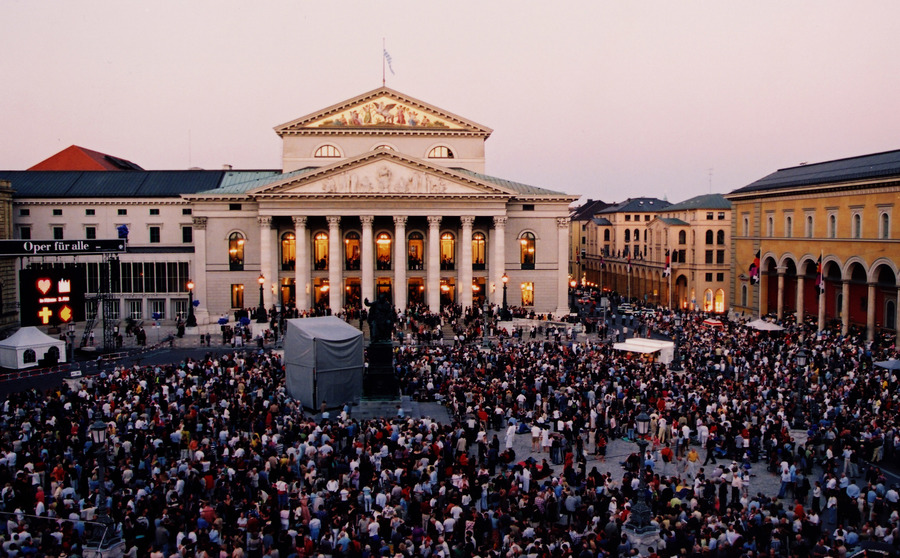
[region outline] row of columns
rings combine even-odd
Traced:
[[[876,296],[876,283],[868,283],[867,288],[867,307],[866,332],[868,341],[874,340],[875,334]],[[841,329],[842,335],[847,335],[849,331],[850,315],[850,282],[844,279],[841,283],[842,292],[841,303]],[[777,271],[777,318],[782,320],[784,313],[784,299],[785,273],[786,269],[779,267]],[[798,276],[796,282],[796,318],[798,322],[803,320],[805,307],[804,302],[805,277]],[[819,331],[823,330],[825,325],[825,292],[820,292],[818,296],[818,306],[817,325]],[[900,287],[897,291],[897,300],[895,308],[900,309]],[[897,327],[897,340],[900,344],[900,327]]]

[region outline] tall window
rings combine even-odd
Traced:
[[[789,238],[793,237],[793,220],[792,216],[787,216],[785,222],[785,237]]]
[[[412,232],[408,238],[408,270],[424,270],[424,238],[422,234],[418,232]]]
[[[890,239],[890,215],[885,212],[881,214],[880,220],[881,238],[884,239]]]
[[[631,242],[631,232],[629,229],[625,229],[624,234],[624,242],[629,243],[627,242]]]
[[[245,238],[241,232],[233,232],[229,237],[229,260],[230,270],[235,271],[243,270],[244,266],[244,254]]]
[[[231,284],[231,308],[244,308],[244,284]]]
[[[287,271],[295,269],[296,263],[296,235],[292,232],[285,232],[281,238],[281,269]]]
[[[716,240],[718,245],[724,245],[725,243],[725,231],[723,230],[718,230],[716,233]]]
[[[485,270],[485,253],[486,239],[484,234],[480,232],[473,233],[472,242],[473,264],[473,270]]]
[[[770,215],[767,219],[767,236],[769,237],[773,237],[774,235],[774,217]]]
[[[808,239],[813,237],[814,227],[813,228],[814,223],[812,215],[807,215],[806,220],[806,228],[805,235]]]
[[[535,263],[535,237],[533,233],[529,232],[524,232],[520,238],[520,260],[522,269],[534,269]]]
[[[678,232],[678,245],[682,245],[686,244],[686,231],[682,230]]]
[[[455,236],[451,233],[448,232],[441,235],[440,240],[440,270],[451,270],[455,269]]]
[[[534,306],[534,282],[526,282],[521,284],[521,299],[523,307]]]
[[[428,158],[441,159],[454,159],[454,154],[450,148],[445,146],[438,146],[431,149],[428,154]]]
[[[376,239],[376,268],[379,270],[391,270],[392,248],[392,240],[390,234],[382,232],[384,233],[379,233]]]
[[[745,307],[748,306],[748,289],[747,285],[742,285],[741,288],[741,305]]]
[[[829,215],[828,220],[828,236],[831,238],[836,238],[836,229],[837,231],[836,216],[834,215]]]
[[[358,233],[354,232],[351,232],[346,235],[344,240],[345,246],[345,269],[351,271],[360,269],[360,238]]]
[[[749,218],[745,216],[743,219],[743,230],[742,232],[744,236],[750,235],[749,234]]]
[[[605,229],[604,232],[604,240],[605,242],[609,242],[610,240],[610,231],[609,229]]]
[[[861,238],[861,216],[859,213],[855,213],[852,218],[853,228],[853,237],[857,239]]]
[[[89,240],[92,240],[96,239],[96,227],[92,226],[89,226],[85,227],[85,238]]]
[[[161,243],[161,228],[158,226],[150,226],[149,229],[149,243]]]
[[[337,147],[329,144],[321,146],[315,151],[314,158],[337,158],[341,157],[341,153]]]
[[[713,243],[714,234],[712,230],[707,230],[705,236],[705,240],[707,245],[712,245]]]
[[[314,235],[314,269],[319,271],[328,269],[329,247],[329,242],[328,233],[321,232]]]

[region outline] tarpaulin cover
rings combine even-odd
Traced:
[[[349,401],[358,402],[362,395],[364,364],[363,333],[337,317],[300,318],[288,320],[284,339],[286,380],[288,394],[309,409],[318,409],[324,400],[329,408],[340,406]]]

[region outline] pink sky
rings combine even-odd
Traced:
[[[480,2],[123,1],[81,2],[8,0],[0,3],[0,76],[4,76],[0,105],[0,169],[24,169],[73,143],[126,158],[148,169],[221,168],[280,168],[280,142],[272,127],[381,85],[381,37],[385,37],[396,75],[388,75],[388,86],[495,129],[487,144],[488,174],[612,202],[639,195],[664,197],[674,202],[711,191],[722,193],[737,189],[781,167],[900,148],[900,70],[900,3],[895,1],[849,2],[816,1],[698,2]]]

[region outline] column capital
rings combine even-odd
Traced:
[[[330,228],[336,228],[340,226],[341,217],[339,216],[327,216],[326,218]]]
[[[370,215],[363,215],[361,216],[360,217],[361,223],[364,227],[368,226],[370,227],[374,221],[374,216]]]
[[[427,218],[429,225],[430,228],[439,228],[441,224],[442,220],[442,216],[428,216]]]
[[[208,217],[192,217],[192,226],[198,229],[205,230],[207,226]]]
[[[561,218],[557,218],[557,224],[560,229],[569,227],[570,219],[567,217],[559,217]]]
[[[494,224],[495,228],[498,228],[505,227],[506,223],[507,223],[508,217],[504,215],[505,216],[494,216],[493,219]]]
[[[296,229],[297,228],[305,228],[307,224],[307,216],[293,216],[292,221]]]
[[[462,226],[465,228],[466,227],[471,228],[474,222],[475,218],[475,216],[474,216],[465,215],[460,217]]]
[[[271,216],[259,216],[257,219],[258,223],[261,228],[267,227],[271,227],[272,222],[273,220]]]
[[[393,219],[395,226],[399,227],[401,226],[405,226],[407,222],[408,218],[407,216],[393,216]]]

